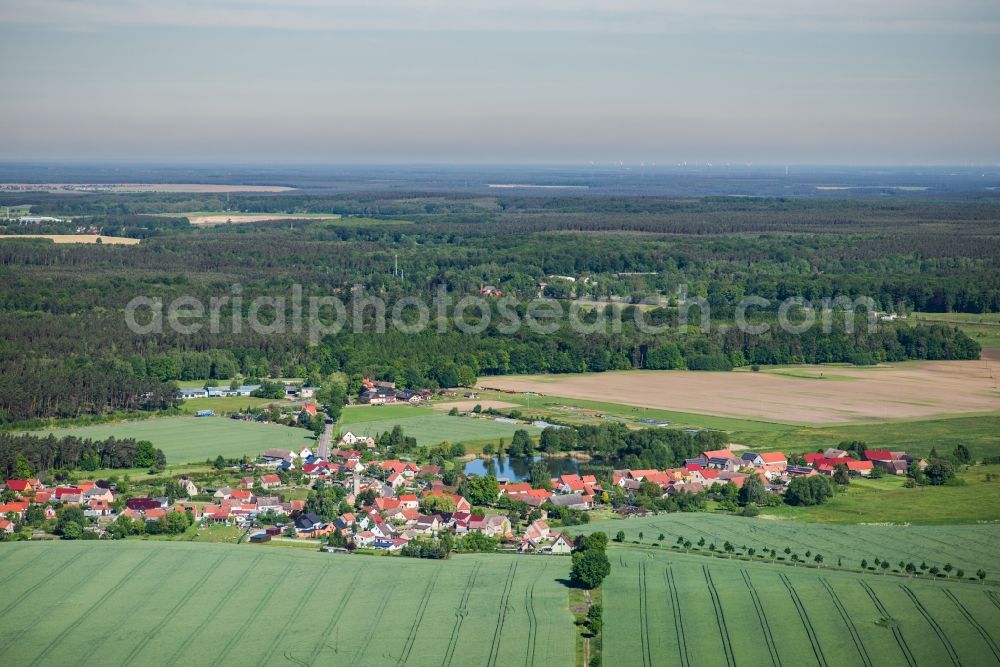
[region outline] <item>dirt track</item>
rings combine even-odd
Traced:
[[[907,418],[921,418],[944,414],[986,412],[1000,409],[1000,363],[991,350],[981,361],[914,362],[879,368],[807,367],[758,372],[629,371],[567,376],[551,375],[481,377],[480,386],[521,392],[530,391],[548,395],[720,416],[738,417],[799,424],[825,424]]]

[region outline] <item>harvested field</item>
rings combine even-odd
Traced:
[[[189,222],[193,225],[212,226],[210,225],[250,223],[298,219],[321,220],[331,220],[340,219],[339,215],[332,214],[328,215],[310,215],[306,216],[291,214],[211,214],[188,216]]]
[[[91,244],[97,243],[99,238],[102,244],[109,245],[136,245],[140,243],[140,239],[123,237],[112,237],[93,234],[72,234],[56,235],[34,234],[15,234],[13,235],[0,235],[0,240],[7,239],[13,239],[36,238],[49,239],[58,244],[78,243]]]
[[[483,378],[480,386],[504,391],[525,392],[587,400],[607,401],[636,406],[710,415],[748,418],[792,424],[829,424],[897,419],[920,419],[938,415],[991,412],[1000,409],[1000,398],[995,371],[988,360],[911,362],[875,368],[833,367],[807,367],[759,372],[627,371],[594,374],[506,376]]]

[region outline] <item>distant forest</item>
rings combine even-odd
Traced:
[[[523,301],[540,294],[559,299],[659,300],[666,306],[646,312],[646,321],[676,325],[679,291],[708,300],[714,325],[729,323],[741,298],[753,294],[773,301],[771,308],[754,310],[759,319],[773,324],[778,300],[797,296],[816,303],[824,298],[869,296],[881,311],[1000,312],[999,235],[1000,205],[990,200],[964,202],[583,196],[490,197],[417,193],[332,195],[303,191],[265,195],[233,195],[228,207],[242,212],[335,213],[349,217],[335,221],[296,220],[195,228],[178,213],[225,208],[225,197],[187,194],[1,194],[0,206],[30,203],[34,214],[76,217],[73,223],[9,224],[0,233],[65,233],[85,224],[108,234],[143,238],[138,246],[59,245],[30,239],[0,242],[0,420],[10,423],[45,417],[77,417],[119,410],[159,410],[177,403],[171,380],[302,375],[343,371],[351,375],[372,374],[410,387],[467,385],[480,376],[503,373],[599,371],[632,368],[725,370],[752,364],[842,362],[863,364],[906,359],[977,359],[980,345],[952,327],[886,322],[868,334],[859,315],[854,334],[836,326],[826,335],[818,327],[798,336],[774,328],[767,335],[747,336],[731,328],[696,334],[675,326],[656,336],[638,331],[626,306],[621,333],[584,335],[565,329],[548,336],[526,330],[507,336],[492,326],[478,335],[430,330],[419,334],[338,333],[311,347],[304,333],[263,336],[249,332],[135,335],[124,325],[123,307],[132,297],[226,296],[237,282],[245,295],[290,296],[292,284],[301,284],[304,295],[339,295],[344,301],[378,295],[391,305],[404,296],[430,297],[443,289],[456,300],[489,284]]]

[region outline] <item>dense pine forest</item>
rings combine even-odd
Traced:
[[[409,387],[456,386],[489,374],[597,371],[632,368],[725,370],[752,364],[844,362],[863,364],[910,359],[977,359],[980,345],[954,328],[885,321],[869,332],[860,313],[852,331],[841,324],[846,312],[835,307],[829,332],[818,326],[796,335],[775,326],[780,301],[797,296],[819,307],[823,299],[869,297],[877,311],[904,315],[911,311],[984,313],[1000,311],[999,235],[1000,205],[991,199],[962,201],[602,196],[508,197],[415,193],[322,194],[299,192],[224,196],[187,194],[2,194],[0,206],[30,205],[32,215],[72,216],[72,222],[6,222],[0,234],[72,233],[84,229],[143,239],[135,246],[55,244],[43,239],[6,239],[0,247],[0,421],[11,424],[49,417],[72,418],[118,410],[162,410],[177,403],[171,381],[321,374],[375,375]],[[418,332],[378,332],[374,310],[366,308],[363,331],[345,330],[310,341],[308,317],[303,329],[267,334],[231,327],[233,303],[221,307],[219,332],[136,334],[125,325],[124,306],[135,297],[212,299],[242,294],[241,314],[246,315],[253,296],[285,297],[288,316],[295,284],[303,296],[336,296],[348,309],[376,296],[391,308],[406,296],[428,301],[444,293],[453,303],[490,285],[503,293],[488,299],[492,323],[479,333],[463,333],[452,323]],[[545,334],[522,327],[512,334],[503,330],[504,297],[514,301],[507,311],[523,320],[527,301],[542,295],[566,307],[557,322],[565,326],[569,304],[584,304],[582,320],[620,319],[621,329],[588,334],[566,326]],[[316,213],[344,216],[333,220],[303,219],[197,227],[182,216],[185,211],[227,210],[285,215]],[[755,321],[771,325],[767,334],[749,335],[732,326],[740,301],[751,294],[772,302],[752,310]],[[690,303],[707,304],[712,326],[708,332],[680,325],[681,310]],[[636,325],[636,318],[663,328],[653,334]],[[700,306],[690,311],[689,323],[700,320]]]

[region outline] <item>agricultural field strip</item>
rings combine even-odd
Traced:
[[[482,563],[477,563],[473,568],[470,574],[459,606],[456,612],[456,619],[446,650],[443,663],[443,667],[449,667],[455,650],[460,633],[463,620],[468,612],[468,605],[470,596],[475,584],[479,571],[482,567]]]
[[[155,636],[156,637],[162,630],[215,573],[225,560],[225,556],[220,556],[202,575],[161,618],[149,631],[145,633],[140,641],[129,653],[122,662],[122,667],[128,667]]]
[[[48,582],[50,573],[55,572],[64,573],[63,568],[68,567],[76,569],[83,563],[87,564],[90,568],[89,560],[82,558],[77,558],[75,554],[73,556],[60,561],[59,565],[48,572],[42,574],[38,581],[31,585],[25,590],[16,592],[9,589],[5,589],[5,594],[9,596],[10,600],[4,608],[0,609],[0,619],[4,616],[20,603],[30,599],[31,594],[32,594]],[[38,566],[36,562],[29,561],[29,564]],[[20,573],[23,568],[19,568],[17,573]],[[90,560],[94,560],[93,555]]]
[[[492,642],[491,649],[487,666],[490,667],[495,667],[500,647],[500,641],[507,613],[507,607],[517,568],[519,561],[513,561],[510,566],[503,593],[501,597],[499,610]]]
[[[910,667],[916,667],[916,661],[911,651],[907,642],[903,636],[902,631],[892,617],[876,593],[866,581],[859,581],[860,586],[864,589],[880,614],[885,621],[889,623],[893,634],[900,649]]]
[[[942,588],[942,592],[951,600],[959,611],[966,619],[972,627],[974,627],[986,643],[990,649],[999,664],[1000,664],[1000,647],[997,646],[996,642],[985,627],[975,618],[954,594],[949,590]]]
[[[176,649],[167,661],[170,664],[176,664],[177,660],[184,652],[206,629],[207,625],[203,623],[197,626],[194,630],[183,642],[179,642]],[[210,612],[205,616],[208,618],[216,618],[221,610],[225,607],[229,600],[238,589],[238,586],[233,585],[219,599]],[[237,581],[241,580],[245,580],[256,567],[263,556],[262,552],[253,558],[243,572],[237,577]]]
[[[184,557],[179,554],[167,554],[171,559],[170,563],[165,566],[161,564],[157,566],[171,574],[162,579],[150,577],[143,581],[150,588],[133,595],[134,600],[125,614],[125,618],[135,618],[144,608],[148,603],[148,599],[156,594],[157,590],[162,586],[171,584],[174,579],[186,580],[186,575],[183,571]],[[75,655],[74,659],[80,664],[87,664],[101,646],[101,642],[90,642],[86,650],[82,653]],[[75,629],[79,630],[79,626]]]
[[[700,534],[706,537],[706,542],[715,541],[718,548],[727,540],[737,546],[747,545],[759,549],[766,545],[757,543],[764,540],[767,547],[781,551],[785,546],[822,553],[831,561],[831,557],[843,557],[854,567],[861,558],[886,557],[892,562],[904,559],[919,563],[923,561],[943,563],[951,561],[955,566],[974,570],[997,562],[996,551],[980,548],[975,536],[983,531],[996,532],[997,526],[917,526],[855,527],[805,524],[791,521],[750,521],[742,518],[707,515],[694,515],[682,513],[637,520],[597,522],[597,527],[613,535],[619,527],[633,534],[638,527],[646,528],[646,539],[650,539],[649,530],[657,530],[673,540],[680,537],[696,542]],[[917,550],[916,544],[926,546],[924,542],[934,542],[944,548],[939,553],[934,550]],[[954,538],[950,541],[940,539],[936,534],[947,534]]]
[[[429,601],[441,572],[441,568],[436,568],[434,572],[429,579],[427,584],[420,599],[415,617],[408,634],[404,646],[397,664],[403,665],[407,662],[414,643],[418,635],[420,626]]]
[[[746,569],[741,567],[741,575],[746,585],[758,617],[764,638],[771,656],[774,667],[781,667],[781,662],[779,653],[766,615],[765,608],[761,601]]]
[[[50,577],[43,577],[41,581],[33,585],[23,593],[11,595],[13,601],[6,606],[3,610],[0,610],[0,617],[2,617],[15,606],[17,602],[30,599],[31,594],[37,590],[41,584],[48,583]],[[20,640],[23,635],[31,629],[35,622],[40,620],[41,615],[33,618],[33,622],[25,624],[22,628],[12,635],[5,645],[0,650],[6,655]],[[64,567],[73,567],[79,565],[79,562],[70,562],[75,559],[71,558],[58,563],[60,564],[51,571],[59,575],[65,575]],[[27,564],[37,566],[37,563],[29,560]],[[24,568],[17,569],[17,574]],[[84,559],[76,559],[79,561]]]
[[[821,577],[819,581],[829,594],[841,618],[843,623],[848,630],[856,648],[863,662],[866,667],[873,667],[873,663],[853,621],[850,614],[837,594],[826,578]]]
[[[686,637],[683,622],[683,616],[674,576],[673,568],[668,565],[664,571],[664,581],[669,594],[675,629],[678,641],[678,650],[681,667],[689,667],[690,663],[690,657],[688,651]]]
[[[917,610],[925,619],[939,639],[945,648],[955,667],[960,667],[961,661],[949,637],[915,594],[907,585],[900,584],[900,587],[903,591],[912,601]]]
[[[275,636],[274,641],[270,643],[266,651],[257,663],[257,667],[263,667],[271,663],[271,659],[278,648],[282,643],[293,623],[298,620],[295,615],[289,614],[281,628]],[[318,574],[316,578],[315,584],[308,586],[305,593],[300,600],[297,609],[306,609],[323,582],[329,574],[331,570],[331,563],[327,563]]]
[[[537,618],[534,606],[534,599],[535,585],[537,581],[548,566],[547,561],[537,576],[533,578],[526,589],[526,597],[525,602],[529,628],[527,643],[526,642],[527,651],[525,661],[526,667],[533,667],[535,660],[535,656],[537,637]]]
[[[640,562],[637,567],[638,581],[638,590],[640,645],[640,649],[642,662],[645,667],[652,667],[652,660],[649,633],[649,613],[648,594],[646,582],[646,563]]]
[[[824,655],[814,628],[806,610],[794,587],[786,575],[783,573],[778,576],[787,589],[808,637],[814,654],[821,667],[826,667],[828,664]]]
[[[222,647],[212,664],[215,667],[223,663],[236,643],[241,639],[244,634],[254,623],[267,604],[276,592],[281,588],[281,584],[286,580],[295,563],[289,562],[282,573],[260,598],[257,604],[253,609],[248,619],[237,629],[230,636],[227,642]]]
[[[349,587],[344,591],[338,604],[312,649],[306,664],[310,665],[314,664],[323,647],[327,645],[327,638],[330,633],[337,624],[343,612],[349,605],[351,599],[357,587]],[[291,659],[287,652],[285,657]]]
[[[369,624],[367,631],[359,648],[356,652],[356,660],[364,656],[374,636],[380,625],[393,590],[392,586],[386,586],[385,591],[381,598],[378,606]]]
[[[714,609],[718,627],[720,632],[721,643],[725,654],[727,664],[731,667],[735,667],[735,656],[733,650],[729,631],[727,627],[724,613],[720,599],[709,569],[707,565],[702,568],[707,587]]]
[[[95,610],[98,609],[114,595],[125,583],[158,555],[157,551],[152,551],[129,569],[127,573],[119,579],[119,581],[109,588],[100,596],[82,613],[72,622],[67,624],[61,632],[50,640],[40,653],[29,663],[29,667],[37,664],[44,660],[50,651],[56,647],[86,618]]]

